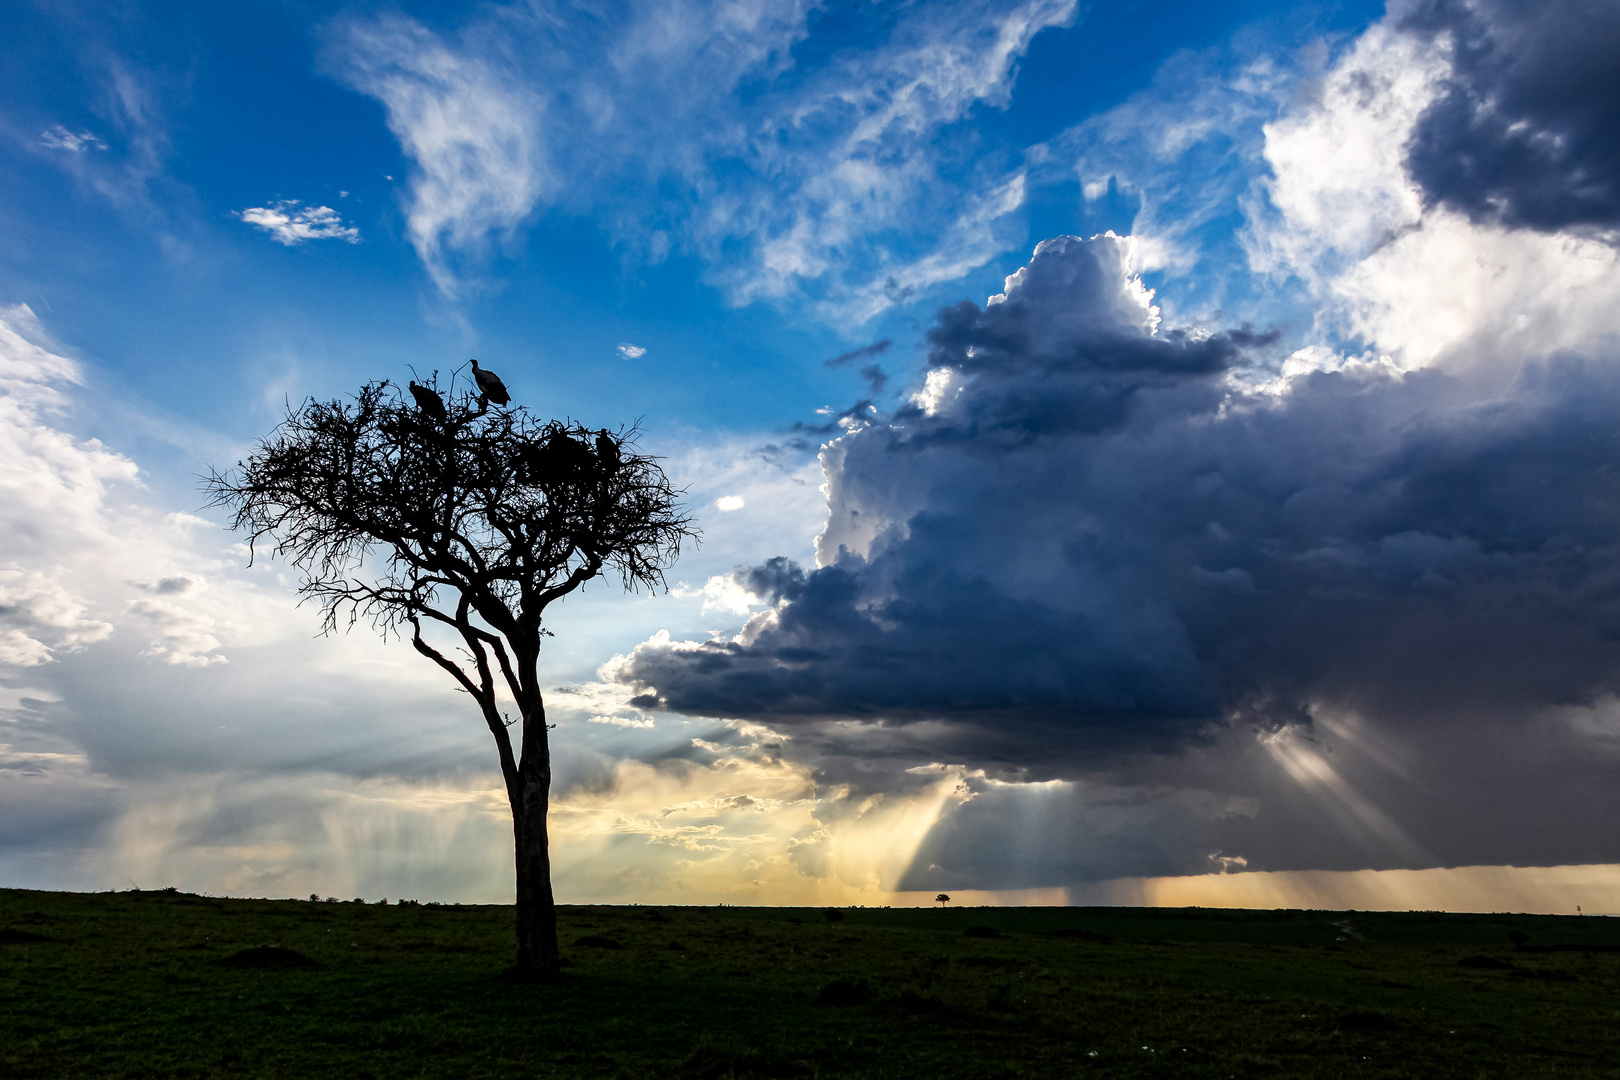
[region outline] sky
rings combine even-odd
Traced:
[[[556,766],[551,817],[556,891],[563,902],[836,904],[1113,903],[1620,912],[1620,3],[1613,0],[1209,3],[1056,0],[312,4],[251,0],[236,4],[22,3],[9,8],[0,75],[0,886],[501,902],[512,896],[511,826],[488,731],[442,671],[364,627],[325,638],[291,567],[249,554],[200,490],[199,475],[243,459],[292,404],[431,373],[465,380],[474,355],[529,409],[600,428],[636,423],[704,533],[656,595],[598,581],[551,610],[543,665]]]

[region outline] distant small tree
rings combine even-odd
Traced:
[[[941,893],[936,896],[935,901],[942,905],[948,904],[952,898],[947,894]]]
[[[554,978],[560,965],[546,823],[552,770],[538,666],[547,607],[599,575],[614,574],[627,589],[665,587],[664,572],[696,532],[656,459],[636,452],[635,429],[616,432],[533,418],[523,407],[495,408],[469,391],[442,402],[435,377],[412,389],[415,405],[388,381],[368,383],[352,400],[304,401],[230,473],[211,471],[204,481],[214,505],[228,508],[255,551],[262,545],[302,571],[301,593],[323,607],[323,633],[367,619],[386,636],[407,631],[416,650],[444,670],[474,699],[495,742],[514,821],[518,975]],[[456,658],[423,636],[423,621],[449,630],[462,646]],[[517,719],[503,716],[498,688],[515,702]],[[516,751],[508,728],[520,724]]]

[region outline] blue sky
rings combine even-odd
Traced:
[[[578,121],[541,122],[534,139],[548,176],[476,237],[485,252],[452,253],[458,298],[442,295],[409,242],[412,177],[421,171],[389,131],[383,106],[344,74],[355,32],[378,16],[271,5],[166,7],[160,15],[47,5],[20,11],[4,91],[16,144],[6,160],[7,292],[74,328],[70,340],[138,396],[241,438],[257,433],[265,418],[238,405],[259,398],[273,356],[294,354],[322,374],[303,389],[331,392],[384,367],[443,366],[478,348],[561,412],[657,414],[659,424],[750,429],[785,425],[852,393],[850,373],[826,373],[817,361],[884,336],[898,337],[897,360],[916,369],[916,327],[939,303],[992,292],[1010,257],[1059,232],[1129,231],[1135,208],[1128,196],[1084,202],[1072,177],[1049,175],[1001,218],[965,273],[914,288],[906,303],[875,315],[852,297],[882,265],[900,269],[941,241],[941,223],[1023,168],[1026,151],[1145,88],[1164,59],[1181,50],[1230,49],[1232,34],[1247,27],[1255,53],[1356,26],[1375,13],[1368,6],[1268,17],[1263,5],[1122,5],[1080,16],[1070,4],[1037,6],[1034,17],[1048,24],[977,93],[946,86],[894,146],[857,148],[850,156],[890,172],[917,171],[920,206],[854,207],[847,230],[814,221],[829,237],[806,257],[838,259],[827,270],[762,282],[757,231],[708,226],[704,189],[744,202],[784,200],[765,233],[776,240],[792,231],[787,214],[825,209],[813,189],[855,122],[881,110],[876,101],[810,118],[778,140],[786,153],[741,155],[734,135],[712,141],[700,130],[656,130],[632,71],[615,79],[622,119],[571,146]],[[860,8],[840,5],[772,26],[779,57],[738,59],[737,83],[693,108],[716,125],[773,123],[812,100],[854,92],[893,93],[879,72],[906,27],[977,9]],[[282,200],[332,208],[360,238],[280,247],[238,217],[244,209]],[[452,43],[497,14],[433,6],[403,15],[419,33]],[[584,62],[607,66],[621,12],[597,25],[565,26],[553,48],[588,38]],[[39,133],[58,125],[100,140],[79,154],[39,145]],[[705,78],[673,68],[648,79],[678,96]],[[651,359],[626,371],[614,351],[623,340],[649,348]],[[568,91],[536,72],[537,91],[569,109]]]
[[[454,693],[395,643],[319,639],[284,567],[249,568],[197,493],[196,474],[235,461],[292,401],[482,360],[528,408],[597,426],[636,421],[683,485],[707,537],[659,598],[594,587],[556,613],[559,887],[564,898],[825,900],[977,890],[987,899],[1299,899],[1326,872],[1353,906],[1467,903],[1620,905],[1601,827],[1556,837],[1558,777],[1575,800],[1612,787],[1620,661],[1607,643],[1608,495],[1598,467],[1615,336],[1615,155],[1602,134],[1614,21],[1606,6],[1567,0],[1537,26],[1499,2],[1323,3],[653,3],[28,5],[11,12],[0,79],[0,283],[9,409],[4,667],[9,829],[0,839],[0,879],[15,885],[173,884],[268,895],[345,892],[498,899],[508,887],[489,749]],[[1512,828],[1467,823],[1489,793],[1520,816]],[[1502,655],[1489,703],[1468,688]],[[736,681],[703,675],[719,649]],[[863,664],[904,657],[876,684]],[[1489,749],[1447,761],[1456,738]]]

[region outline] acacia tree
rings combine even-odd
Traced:
[[[301,570],[301,594],[322,606],[324,633],[367,619],[386,636],[408,633],[416,650],[442,668],[475,700],[494,739],[513,816],[516,870],[517,973],[526,977],[553,978],[560,967],[546,828],[552,765],[538,667],[547,606],[598,576],[616,575],[627,589],[665,587],[664,572],[696,532],[656,459],[636,452],[635,431],[592,431],[572,423],[537,420],[522,407],[493,408],[470,393],[452,394],[441,416],[430,400],[413,407],[397,387],[385,381],[366,384],[352,400],[304,401],[231,472],[210,471],[204,482],[214,504],[233,511],[232,527]],[[449,630],[460,647],[448,652],[423,636],[423,622]],[[502,715],[502,693],[516,705],[516,718]],[[436,376],[423,387],[439,401]]]

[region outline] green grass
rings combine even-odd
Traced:
[[[570,964],[560,985],[530,986],[501,978],[512,948],[512,909],[225,900],[172,893],[72,894],[0,890],[0,1077],[47,1077],[632,1077],[753,1080],[798,1077],[1614,1077],[1620,1074],[1620,919],[1566,917],[1136,909],[849,909],[834,923],[817,909],[565,907],[560,930]]]

